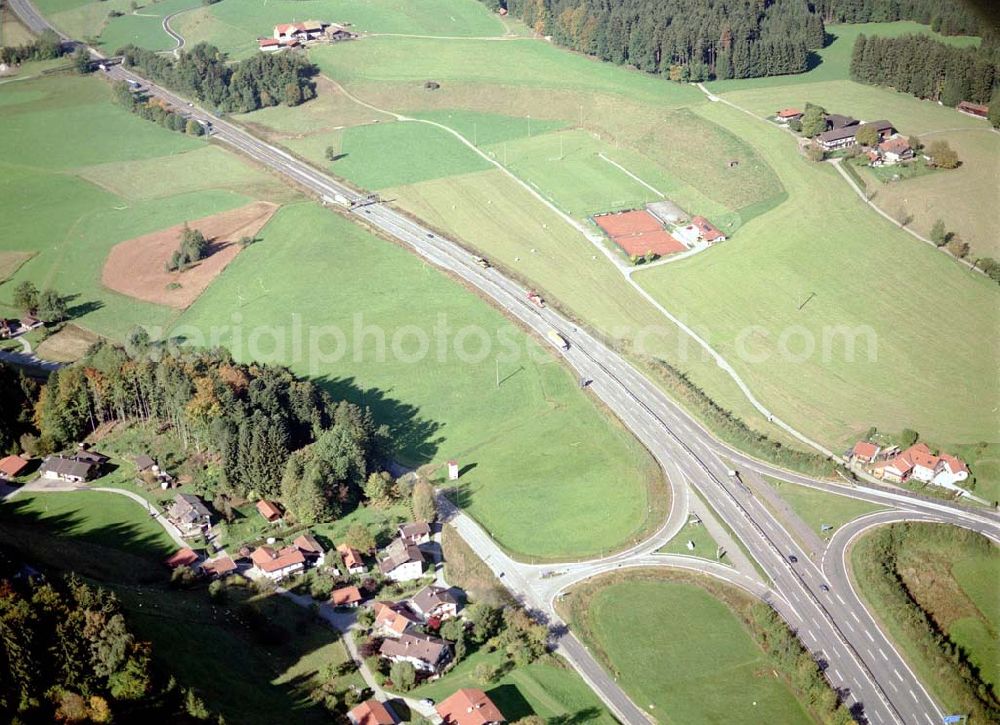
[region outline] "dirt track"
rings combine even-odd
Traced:
[[[102,283],[112,290],[140,300],[182,309],[191,305],[211,282],[240,252],[238,241],[242,236],[255,236],[279,207],[267,202],[255,202],[244,207],[188,222],[189,226],[202,232],[211,245],[209,256],[184,272],[167,272],[166,265],[179,246],[183,224],[121,242],[112,248],[102,270]]]

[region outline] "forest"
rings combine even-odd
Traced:
[[[19,576],[20,565],[0,552],[0,718],[9,723],[94,722],[196,722],[211,716],[195,692],[179,687],[173,679],[153,670],[151,645],[136,638],[130,631],[115,597],[105,590],[87,584],[74,577],[47,579]]]
[[[34,403],[38,393],[38,384],[33,380],[14,368],[0,362],[0,457],[19,452],[21,436],[30,434],[33,427],[32,420]]]
[[[193,95],[206,104],[222,112],[243,113],[283,103],[289,106],[295,106],[315,97],[315,86],[311,79],[317,72],[316,68],[301,55],[288,53],[272,54],[259,54],[235,63],[227,63],[226,55],[214,46],[200,42],[190,50],[181,52],[178,60],[132,45],[119,49],[116,53],[123,56],[123,66],[135,68],[147,78],[183,94]]]
[[[34,415],[39,437],[31,447],[40,454],[61,450],[76,443],[99,426],[112,422],[147,422],[174,433],[190,453],[219,464],[221,481],[202,482],[208,493],[248,498],[285,496],[285,502],[300,520],[330,520],[361,499],[366,479],[386,457],[388,441],[386,428],[376,425],[370,411],[345,401],[335,401],[316,384],[298,379],[287,368],[234,362],[226,350],[171,352],[152,347],[141,333],[130,337],[130,344],[138,354],[130,355],[124,348],[108,344],[97,345],[81,362],[54,372],[39,393]]]
[[[895,38],[867,37],[863,34],[858,36],[853,50],[850,68],[851,79],[859,82],[888,86],[924,99],[930,99],[954,107],[962,100],[989,105],[1000,76],[1000,45],[984,42],[980,48],[950,46],[923,35],[908,35]]]
[[[912,20],[926,24],[946,35],[967,34],[985,36],[993,33],[990,22],[961,4],[921,0],[721,0],[709,3],[702,0],[481,0],[494,10],[503,7],[541,34],[551,36],[559,44],[606,61],[628,65],[678,81],[742,78],[802,73],[817,59],[811,52],[824,47],[828,39],[824,23]]]

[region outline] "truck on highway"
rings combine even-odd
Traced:
[[[482,257],[477,256],[474,260],[477,265],[484,269],[488,269],[492,265],[490,265],[489,261]]]
[[[547,334],[548,339],[557,347],[563,350],[569,350],[570,345],[564,336],[555,330],[550,329]]]
[[[538,307],[542,308],[546,307],[544,301],[538,293],[533,290],[529,290],[527,294],[527,299]]]

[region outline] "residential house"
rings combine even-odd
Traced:
[[[49,456],[44,459],[39,470],[40,475],[45,478],[73,483],[83,483],[93,478],[99,467],[94,462],[81,460],[76,457],[67,457],[60,456]]]
[[[370,699],[356,706],[347,713],[347,718],[352,725],[395,725],[397,718],[390,705],[374,699]]]
[[[412,625],[421,623],[420,619],[408,609],[406,604],[380,601],[375,603],[373,609],[376,616],[373,625],[373,631],[385,637],[398,638]]]
[[[697,229],[700,237],[706,241],[712,243],[718,242],[727,240],[725,235],[705,218],[701,216],[694,216],[691,220],[692,225]]]
[[[191,548],[181,548],[176,552],[164,561],[165,565],[171,569],[175,569],[181,566],[185,566],[190,567],[197,563],[199,557]]]
[[[150,471],[154,473],[158,473],[159,469],[155,461],[150,456],[143,454],[134,457],[134,462],[139,473],[145,473],[146,471]]]
[[[850,458],[852,462],[856,462],[864,464],[869,464],[875,461],[881,448],[875,444],[865,441],[858,441],[853,448],[850,454]]]
[[[424,558],[422,553],[416,545],[408,544],[401,539],[396,539],[386,548],[384,557],[379,561],[379,569],[383,575],[394,581],[408,581],[420,578],[423,572]]]
[[[361,553],[356,549],[345,544],[337,545],[337,550],[340,554],[348,574],[361,574],[366,572],[367,568],[364,563]]]
[[[874,473],[879,478],[893,482],[900,483],[912,480],[948,487],[952,487],[968,478],[969,471],[965,463],[956,457],[946,454],[934,455],[924,443],[916,443],[892,459],[875,464]]]
[[[348,587],[338,588],[331,593],[330,602],[334,607],[343,607],[356,608],[362,602],[363,598],[357,586],[350,586]]]
[[[42,327],[45,323],[32,315],[29,314],[24,316],[20,319],[21,333]]]
[[[492,700],[481,690],[473,688],[464,688],[458,690],[440,703],[435,708],[442,721],[442,725],[499,725],[507,720]]]
[[[302,553],[308,564],[315,566],[320,566],[324,563],[325,555],[325,550],[322,546],[312,535],[307,532],[299,536],[293,541],[293,545]]]
[[[849,118],[853,123],[845,125],[838,125],[818,135],[816,140],[824,150],[830,151],[848,147],[856,143],[856,134],[861,125],[874,125],[880,140],[886,140],[894,131],[892,124],[886,120],[877,120],[861,124]]]
[[[167,518],[179,528],[183,536],[194,536],[206,533],[211,526],[211,514],[200,499],[196,495],[180,493],[176,495],[174,502],[167,511]]]
[[[826,130],[834,130],[855,126],[859,125],[859,121],[849,116],[838,114],[825,114]]]
[[[284,547],[279,552],[269,546],[262,546],[253,551],[250,558],[253,563],[253,570],[255,574],[269,579],[273,581],[279,581],[295,573],[302,571],[305,567],[306,561],[301,551],[293,546]]]
[[[275,52],[280,50],[284,47],[279,40],[272,38],[258,38],[258,46],[260,51],[265,52]]]
[[[0,339],[6,339],[14,336],[20,331],[20,325],[18,321],[0,318]]]
[[[877,149],[881,163],[885,165],[893,165],[900,162],[909,160],[914,157],[914,152],[907,139],[898,135],[890,138],[878,144]]]
[[[409,662],[418,671],[435,674],[447,663],[451,656],[451,645],[447,641],[427,635],[419,633],[406,632],[397,639],[387,639],[383,641],[379,651],[381,656],[393,662]]]
[[[408,544],[417,545],[428,543],[431,539],[431,528],[429,524],[421,522],[412,522],[399,525],[398,530],[399,538]]]
[[[275,502],[267,500],[261,500],[256,503],[256,508],[259,514],[269,523],[274,523],[282,519],[283,513],[279,505]]]
[[[275,25],[274,29],[273,38],[283,45],[288,45],[293,41],[297,41],[301,43],[321,39],[323,36],[324,27],[330,24],[325,24],[319,21],[311,20],[308,21]]]
[[[413,596],[410,601],[411,608],[426,620],[433,618],[444,620],[457,616],[459,601],[448,589],[433,585],[429,585]]]
[[[787,108],[775,112],[775,117],[778,123],[786,124],[793,120],[801,119],[804,114],[803,112],[793,108]]]
[[[9,480],[14,478],[24,471],[29,462],[20,456],[11,455],[0,459],[0,480]]]
[[[983,118],[988,116],[989,109],[988,105],[972,103],[967,101],[962,101],[957,105],[957,110],[972,115]]]
[[[334,23],[332,23],[325,26],[323,30],[323,35],[325,39],[331,42],[336,42],[354,39],[358,37],[357,35],[348,30],[344,26]]]
[[[223,578],[236,572],[238,567],[230,556],[224,554],[214,559],[204,562],[201,568],[203,573],[213,578]]]

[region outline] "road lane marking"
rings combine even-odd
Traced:
[[[846,606],[846,602],[844,600],[839,594],[836,594],[836,597],[840,604]]]
[[[911,696],[915,702],[919,702],[917,697],[912,689],[908,689],[908,691]]]
[[[852,610],[853,611],[850,611],[851,616],[859,623],[861,622],[856,613]]]
[[[902,682],[904,681],[903,677],[900,675],[898,670],[893,670],[894,675]]]
[[[866,630],[865,629],[865,633],[869,640],[874,643],[875,641],[874,637],[871,634],[871,633]]]
[[[888,658],[884,651],[880,648],[878,648],[878,651],[882,658],[888,661]]]

